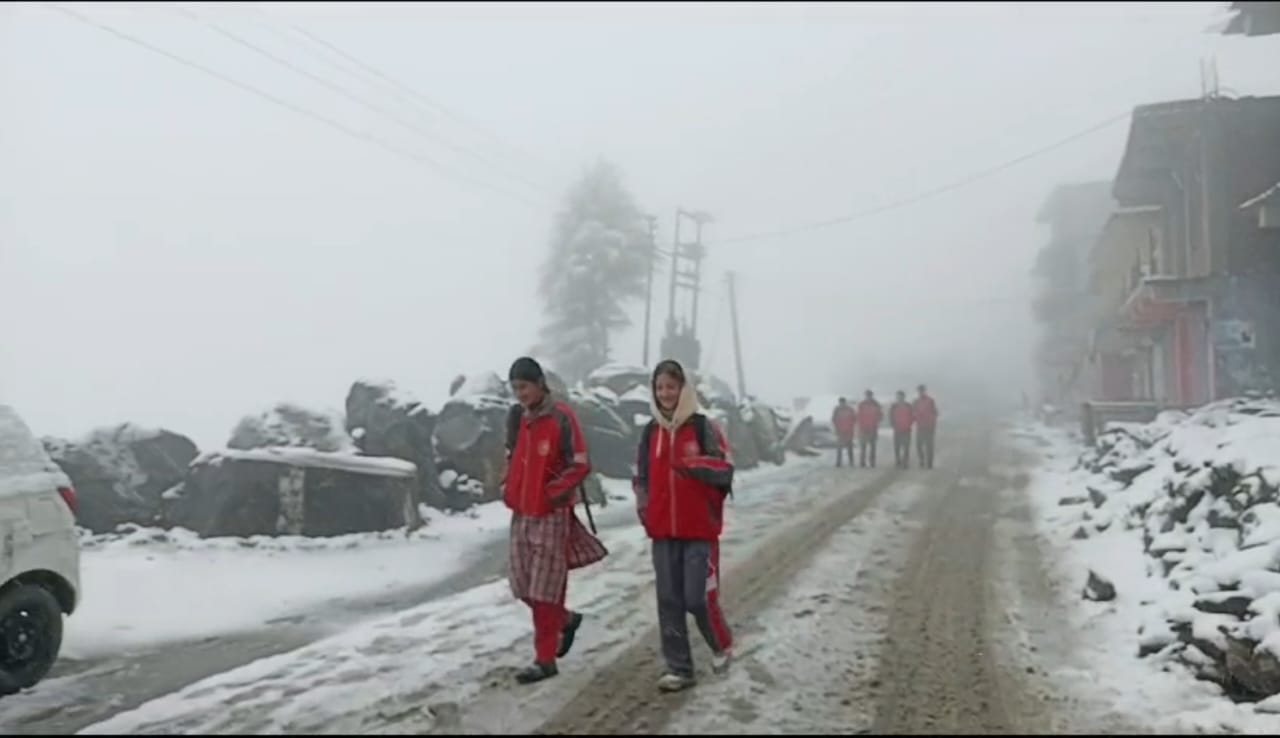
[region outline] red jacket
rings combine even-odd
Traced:
[[[917,425],[921,428],[931,429],[936,427],[939,414],[935,401],[931,396],[923,395],[915,400],[914,407],[914,411]]]
[[[900,402],[896,402],[891,406],[890,413],[890,419],[892,427],[896,431],[906,431],[910,430],[915,419],[915,415],[912,405],[905,400]]]
[[[847,405],[837,405],[832,416],[832,424],[834,429],[839,437],[845,439],[852,439],[855,433],[857,418],[857,413],[854,407],[846,404]]]
[[[857,412],[859,429],[864,433],[872,433],[878,430],[883,420],[883,411],[881,406],[876,400],[868,399],[863,401],[859,404]]]
[[[542,406],[531,412],[513,406],[509,426],[517,429],[514,439],[508,436],[509,465],[505,486],[505,504],[517,514],[533,517],[550,515],[554,510],[575,504],[577,488],[591,472],[585,440],[574,412],[567,403],[555,402],[549,396]]]
[[[721,430],[708,419],[691,417],[673,432],[652,420],[638,451],[637,476],[634,483],[638,509],[647,534],[653,539],[717,540],[722,530],[724,503],[732,482],[733,470],[728,444]],[[698,438],[699,425],[707,429],[707,438]]]

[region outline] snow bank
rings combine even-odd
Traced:
[[[1062,434],[1042,428],[1032,434],[1055,439],[1056,467],[1041,473],[1034,496],[1049,537],[1067,550],[1082,584],[1090,571],[1115,586],[1115,600],[1089,607],[1108,608],[1127,624],[1127,651],[1157,664],[1183,663],[1199,677],[1222,685],[1237,699],[1256,699],[1280,693],[1280,504],[1280,403],[1236,400],[1212,404],[1191,413],[1166,412],[1149,424],[1114,424],[1099,436],[1096,446],[1079,455],[1071,451]]]
[[[400,530],[322,538],[294,536],[202,539],[192,531],[123,526],[115,533],[81,537],[83,597],[79,609],[66,623],[63,656],[73,659],[97,657],[167,643],[256,629],[276,619],[311,614],[328,602],[342,598],[361,598],[432,585],[461,570],[478,550],[506,532],[510,515],[500,504],[478,507],[466,514],[452,515],[422,508],[427,525],[409,534]]]

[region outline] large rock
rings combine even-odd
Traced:
[[[637,453],[638,443],[632,424],[627,422],[618,414],[616,398],[609,390],[601,388],[592,392],[570,391],[570,399],[589,447],[593,469],[606,477],[618,479],[630,479],[633,474]]]
[[[605,388],[612,392],[615,396],[621,397],[638,387],[647,390],[650,382],[650,372],[643,367],[619,364],[609,364],[595,370],[588,375],[584,383],[588,389]]]
[[[202,537],[270,535],[330,536],[406,527],[414,528],[422,523],[417,510],[418,484],[415,467],[406,460],[322,452],[296,447],[225,451],[202,456],[192,464],[180,492],[167,500],[168,516],[174,524],[193,530]]]
[[[441,469],[455,472],[478,483],[483,491],[478,496],[472,491],[468,496],[475,502],[485,502],[500,499],[502,494],[501,484],[506,472],[506,420],[509,409],[515,401],[507,384],[495,372],[467,377],[465,381],[455,385],[454,393],[441,409],[434,428],[433,437]],[[446,506],[456,510],[462,499],[451,499]]]
[[[766,403],[758,402],[748,402],[743,405],[742,414],[749,426],[761,459],[776,465],[785,464],[785,449],[783,445],[784,431],[780,429],[780,423],[773,408]]]
[[[411,462],[417,470],[418,500],[436,508],[448,509],[451,503],[438,483],[436,463],[437,452],[433,438],[438,419],[418,400],[400,389],[391,381],[358,380],[350,387],[345,404],[345,429],[354,440],[355,449],[366,456],[391,457]]]
[[[97,430],[75,443],[48,437],[42,441],[51,457],[71,480],[78,493],[77,524],[96,533],[110,532],[120,524],[131,523],[146,526],[165,524],[160,496],[182,482],[188,466],[198,453],[195,443],[184,436],[165,430],[146,430],[128,423],[116,427]]]
[[[244,417],[233,430],[227,445],[230,449],[244,450],[273,447],[304,447],[326,452],[354,451],[352,440],[344,430],[342,420],[327,413],[315,411],[288,403],[281,403],[259,415]]]

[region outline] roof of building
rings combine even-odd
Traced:
[[[1221,32],[1225,35],[1262,36],[1280,33],[1280,3],[1257,1],[1239,1],[1230,3],[1230,9],[1236,14],[1226,23]]]

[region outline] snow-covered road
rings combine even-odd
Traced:
[[[51,677],[27,693],[6,699],[0,714],[0,732],[55,733],[77,730],[209,677],[262,659],[288,652],[361,623],[501,579],[505,570],[505,534],[510,514],[499,504],[490,504],[467,515],[430,514],[429,526],[407,537],[401,532],[325,539],[283,538],[201,540],[180,531],[139,530],[123,535],[93,537],[84,542],[85,603],[68,622],[66,651]],[[733,512],[745,515],[769,503],[772,490],[792,488],[807,473],[814,460],[793,459],[783,467],[767,466],[744,473]],[[636,528],[628,484],[614,480],[605,482],[613,503],[594,513],[607,538]],[[107,590],[106,582],[127,583]]]
[[[1137,594],[1104,604],[1080,601],[1083,568],[1105,559],[1120,576],[1130,561],[1120,538],[1083,548],[1064,534],[1058,498],[1081,483],[1069,469],[1079,451],[1047,430],[1021,427],[995,434],[974,425],[942,436],[937,471],[830,469],[830,458],[760,472],[740,486],[727,518],[724,588],[727,612],[738,638],[738,660],[726,678],[705,674],[706,650],[694,639],[703,681],[691,693],[659,695],[653,684],[660,671],[648,545],[624,503],[608,509],[602,533],[613,555],[571,579],[570,603],[588,616],[573,653],[562,664],[560,677],[532,687],[517,687],[511,677],[530,657],[528,612],[511,599],[499,567],[489,580],[379,617],[183,684],[153,699],[114,706],[85,733],[585,733],[789,733],[932,732],[1129,733],[1163,729],[1175,732],[1276,732],[1278,718],[1228,703],[1217,689],[1133,656],[1144,590],[1121,576],[1119,583]],[[37,710],[36,692],[5,705]],[[67,695],[46,690],[44,710]]]

